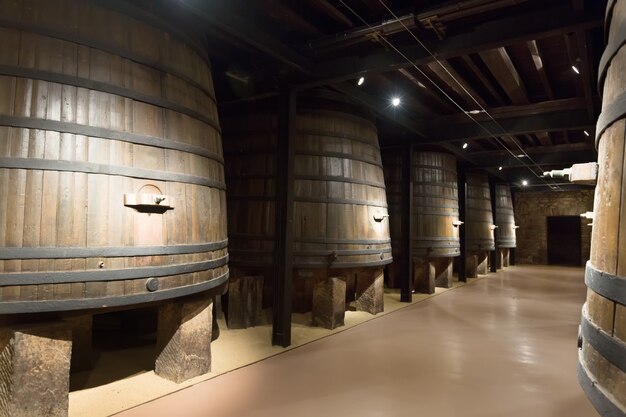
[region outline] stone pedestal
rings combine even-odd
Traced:
[[[95,358],[92,341],[93,315],[83,315],[64,319],[71,328],[72,336],[71,371],[80,371],[90,369],[93,365]]]
[[[346,289],[346,283],[340,278],[333,277],[315,284],[313,292],[312,319],[314,325],[329,329],[333,329],[344,325]]]
[[[434,262],[427,260],[421,259],[414,262],[414,290],[419,293],[432,294],[435,292],[435,282],[436,270]]]
[[[481,253],[477,255],[477,274],[481,275],[485,275],[488,274],[489,268],[489,262],[488,264],[489,259],[488,252],[484,252],[486,253]]]
[[[510,252],[509,248],[503,248],[502,250],[501,248],[502,254],[502,267],[504,268],[509,266],[510,262]]]
[[[211,352],[210,347],[212,328],[212,304],[211,299],[174,302],[163,305],[159,310],[157,338],[157,357],[155,365],[155,373],[164,378],[179,383],[186,380],[209,372],[211,367]]]
[[[65,323],[43,323],[16,327],[5,327],[0,329],[0,417],[66,417],[68,413],[68,404],[70,360],[72,347],[71,327]]]
[[[232,278],[229,283],[228,298],[228,317],[227,324],[230,329],[241,329],[246,328],[260,324],[262,320],[262,301],[264,278],[263,276],[239,276],[241,277]]]
[[[477,276],[477,266],[478,268],[477,256],[474,254],[470,254],[466,256],[466,277],[469,278],[476,278]]]
[[[357,272],[356,281],[356,310],[369,312],[371,314],[376,314],[384,310],[384,277],[382,268],[373,268]]]
[[[438,258],[434,260],[435,266],[435,276],[434,278],[436,287],[446,288],[450,288],[453,276],[453,258]]]

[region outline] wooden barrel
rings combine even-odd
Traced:
[[[625,208],[623,196],[626,191],[625,171],[623,163],[626,157],[625,136],[626,123],[625,116],[626,82],[623,75],[626,71],[626,33],[622,30],[626,21],[626,1],[609,1],[606,24],[608,37],[608,44],[600,62],[599,83],[602,93],[602,111],[597,123],[596,136],[599,170],[594,202],[594,214],[590,260],[586,265],[585,282],[588,287],[586,303],[583,307],[581,326],[582,335],[578,374],[581,385],[600,414],[604,416],[626,416],[626,239],[626,217],[622,214]]]
[[[495,217],[497,229],[495,229],[495,238],[499,248],[516,248],[516,230],[512,198],[510,188],[507,184],[496,184],[495,192],[496,198],[496,213]]]
[[[432,258],[451,257],[460,256],[459,230],[452,223],[459,220],[458,191],[456,164],[456,158],[450,154],[434,152],[415,152],[413,156],[413,210],[415,218],[414,229],[411,234],[413,241],[413,257],[427,257]]]
[[[269,111],[259,111],[253,107],[244,109],[238,108],[235,113],[227,113],[221,119],[224,135],[225,174],[227,187],[228,227],[230,264],[234,267],[245,269],[248,274],[262,274],[264,269],[273,267],[275,252],[276,210],[276,170],[277,152],[276,147],[277,115]]]
[[[294,196],[294,268],[346,268],[380,266],[390,263],[392,259],[384,178],[375,123],[354,107],[333,101],[305,98],[299,99],[296,121],[296,148]],[[233,116],[224,118],[229,211],[229,229],[231,260],[232,265],[266,265],[272,262],[274,254],[276,149],[276,115],[270,112],[256,110],[254,114]]]
[[[466,177],[467,189],[466,223],[465,221],[466,233],[467,251],[482,252],[490,251],[495,249],[494,243],[493,220],[488,175],[479,173],[468,173]]]
[[[106,2],[79,2],[71,0],[1,1],[2,23],[0,30],[0,272],[0,314],[85,309],[128,305],[168,299],[213,289],[225,283],[228,279],[225,189],[220,131],[209,62],[201,44],[153,16],[146,20],[106,8]]]
[[[387,286],[391,288],[398,288],[400,285],[400,276],[402,273],[402,264],[403,260],[402,255],[402,206],[403,202],[402,187],[402,170],[403,160],[402,151],[397,149],[383,150],[381,154],[382,158],[387,200],[388,205],[390,234],[392,251],[393,263],[387,267]]]

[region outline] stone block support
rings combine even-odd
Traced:
[[[346,284],[341,278],[333,277],[327,280],[316,283],[314,287],[313,295],[312,318],[314,325],[326,328],[331,329],[344,325],[345,312]]]
[[[376,314],[384,310],[384,276],[382,268],[373,268],[371,269],[365,269],[357,273],[356,282],[356,310],[369,312],[371,314]]]
[[[187,301],[176,301],[163,305],[159,311],[157,338],[157,357],[155,365],[155,373],[164,378],[178,383],[209,372],[211,367],[211,351],[210,347],[212,328],[212,302],[210,298],[206,299]]]
[[[229,283],[228,298],[228,328],[233,329],[242,329],[261,324],[263,316],[262,307],[262,301],[264,280],[264,276],[239,276],[241,277],[232,278]]]
[[[17,327],[5,327],[0,329],[0,417],[66,417],[68,413],[69,376],[72,345],[71,327],[65,323],[42,323]]]

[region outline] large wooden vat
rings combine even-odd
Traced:
[[[486,174],[476,173],[467,173],[466,178],[467,191],[466,200],[466,218],[464,227],[466,228],[466,272],[468,277],[474,277],[478,274],[487,274],[488,252],[495,249],[494,232],[494,225],[488,177]]]
[[[403,156],[401,150],[395,149],[382,150],[382,159],[389,215],[389,223],[393,262],[387,266],[387,274],[386,283],[389,288],[400,288],[400,276],[402,273],[402,264],[404,261],[402,255],[402,235],[403,231],[402,214],[403,195],[402,190],[403,185],[402,174]]]
[[[510,188],[507,184],[496,184],[495,191],[496,200],[495,205],[496,209],[495,222],[497,228],[495,231],[495,239],[499,248],[516,248],[516,229],[512,198]]]
[[[296,148],[294,196],[294,255],[293,264],[296,271],[294,289],[296,297],[307,298],[313,284],[302,286],[302,282],[334,276],[354,276],[354,269],[381,268],[392,260],[385,186],[376,126],[362,110],[350,104],[333,99],[308,96],[298,98],[296,122]],[[234,274],[258,274],[269,270],[274,257],[275,209],[276,114],[272,110],[272,104],[251,108],[252,114],[228,115],[225,119],[226,167],[229,190],[228,201],[230,215],[229,228],[231,262]],[[304,300],[304,304],[310,304],[310,300]]]
[[[466,206],[467,218],[465,224],[466,230],[467,250],[480,252],[494,250],[494,227],[488,178],[486,174],[474,173],[468,173],[466,177],[467,185],[467,208]]]
[[[3,23],[0,31],[0,206],[0,314],[110,307],[162,300],[208,290],[224,284],[228,277],[225,191],[220,133],[209,63],[200,45],[155,19],[149,24],[91,3],[68,0],[35,0],[27,2],[0,0]]]
[[[460,256],[460,245],[458,227],[454,227],[454,222],[459,220],[458,192],[456,162],[455,156],[449,154],[434,152],[418,152],[413,154],[413,207],[415,218],[414,224],[415,229],[412,233],[413,243],[413,257],[446,258]]]
[[[579,378],[581,385],[600,414],[604,416],[626,416],[626,239],[626,221],[623,212],[626,207],[623,198],[626,188],[624,162],[626,158],[625,133],[626,127],[624,97],[626,90],[626,49],[623,45],[626,38],[623,28],[626,21],[626,1],[609,1],[607,16],[608,44],[600,63],[599,84],[603,93],[602,112],[597,122],[596,143],[598,154],[599,171],[594,203],[594,217],[592,233],[590,261],[586,265],[585,280],[588,289],[586,303],[583,308],[581,325],[582,343],[579,359]]]

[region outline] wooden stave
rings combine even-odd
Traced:
[[[465,222],[467,247],[468,251],[486,252],[495,249],[495,245],[494,234],[490,227],[493,223],[488,178],[486,174],[474,173],[468,173],[466,177],[467,181],[467,198],[466,215],[467,217]]]
[[[608,354],[607,346],[613,344],[620,352],[618,358],[626,357],[624,346],[626,342],[626,311],[624,290],[614,286],[610,291],[602,291],[598,284],[626,283],[626,271],[620,259],[625,250],[624,233],[626,223],[621,222],[623,211],[626,207],[621,198],[625,184],[623,162],[626,152],[624,142],[626,127],[623,104],[619,102],[626,88],[622,75],[626,69],[626,49],[623,44],[624,32],[620,30],[626,19],[626,3],[617,1],[608,3],[613,7],[611,13],[607,13],[608,50],[615,45],[619,46],[615,54],[608,60],[600,77],[600,89],[602,93],[602,112],[598,120],[596,141],[599,169],[594,201],[594,226],[592,230],[591,253],[584,279],[588,287],[586,302],[583,307],[581,327],[583,331],[579,343],[579,382],[600,414],[611,416],[626,416],[626,369]],[[599,275],[595,283],[589,280],[589,274],[595,270]],[[603,339],[608,343],[593,342],[594,336]],[[592,328],[592,332],[585,332],[584,328]],[[619,204],[605,204],[614,200]]]
[[[381,159],[374,122],[362,116],[358,112],[335,101],[306,98],[299,102],[296,120],[296,132],[297,136],[294,211],[296,217],[301,219],[294,222],[294,268],[329,268],[338,269],[379,266],[391,262],[392,257],[388,226],[384,234],[384,243],[375,243],[382,239],[369,238],[367,233],[358,235],[353,239],[337,239],[333,236],[324,242],[324,236],[306,231],[296,230],[302,218],[320,211],[320,207],[335,210],[348,209],[357,214],[345,218],[355,217],[372,218],[374,213],[383,217],[383,224],[387,224],[388,215]],[[255,267],[261,262],[267,266],[272,266],[275,246],[268,228],[267,241],[273,241],[246,262],[237,255],[239,240],[231,240],[231,264],[249,268]],[[247,115],[230,115],[224,119],[224,128],[227,136],[236,142],[246,138],[254,138],[257,128],[254,124],[241,122]],[[271,119],[272,123],[260,122],[264,133],[258,150],[269,153],[275,151],[276,119],[270,112],[264,111],[262,116],[253,116],[260,120]],[[354,172],[342,176],[356,181],[316,174],[312,169],[306,170],[307,165],[320,166],[327,165],[339,159],[344,164],[349,163]],[[227,165],[245,153],[241,144],[231,144],[225,141]],[[241,241],[247,239],[251,246],[256,245],[255,240],[261,236],[241,232]],[[317,141],[333,148],[341,148],[341,152],[318,149],[312,146]],[[341,194],[341,188],[351,187],[352,194],[364,196],[360,198]],[[232,194],[232,189],[230,185],[228,199],[236,205],[240,197]],[[262,201],[273,201],[275,196],[260,192]],[[356,127],[357,133],[341,130],[342,124]],[[363,175],[367,167],[376,171],[373,175]],[[364,149],[363,156],[358,156],[358,152],[352,152],[353,148]],[[231,147],[240,148],[239,153],[230,151]],[[271,171],[263,175],[269,178],[274,177]],[[334,189],[335,195],[326,193],[328,189]],[[355,251],[363,253],[360,255],[347,255]],[[234,225],[229,230],[244,229]],[[243,211],[247,210],[246,206],[240,205]],[[232,179],[227,178],[228,185]]]
[[[458,195],[456,164],[456,158],[452,155],[446,153],[432,152],[415,152],[413,156],[413,205],[415,217],[414,229],[412,233],[413,245],[413,257],[455,257],[460,255],[460,243],[458,229],[453,226],[451,222],[459,220]],[[429,226],[435,224],[441,227],[433,231]],[[442,232],[442,228],[448,231],[448,233]]]
[[[495,231],[495,237],[498,248],[516,248],[516,234],[514,212],[512,198],[510,188],[507,184],[496,184],[496,210],[495,223],[498,227]]]
[[[172,39],[168,44],[189,54],[178,63],[196,62],[188,77],[211,92],[195,90],[196,102],[190,103],[170,92],[184,82],[166,74],[159,74],[159,88],[148,83],[123,85],[103,63],[123,63],[123,67],[155,74],[155,70],[138,62],[122,58],[83,45],[84,35],[76,45],[66,39],[74,28],[70,22],[64,22],[65,40],[44,34],[53,32],[59,28],[36,27],[41,16],[31,23],[16,25],[36,29],[30,34],[26,30],[2,29],[6,42],[0,52],[3,69],[24,68],[24,73],[35,78],[20,76],[0,77],[1,90],[12,93],[13,100],[0,108],[5,120],[20,114],[18,103],[27,103],[22,98],[31,92],[46,93],[44,101],[31,102],[22,116],[37,121],[38,130],[16,127],[0,126],[0,132],[7,139],[0,147],[0,156],[7,165],[0,169],[0,187],[5,195],[14,195],[23,190],[25,196],[15,208],[43,193],[45,207],[55,206],[54,216],[34,223],[44,203],[34,204],[19,220],[28,233],[18,236],[3,229],[0,268],[6,277],[47,275],[36,271],[49,271],[46,281],[39,284],[2,286],[0,314],[97,308],[144,303],[206,291],[225,284],[228,276],[226,243],[209,251],[189,252],[172,256],[139,256],[131,260],[120,256],[88,256],[64,259],[47,259],[46,248],[53,252],[57,246],[80,252],[81,247],[102,248],[102,253],[109,253],[111,244],[133,250],[136,239],[128,230],[136,223],[130,209],[122,206],[123,193],[133,193],[145,186],[155,186],[178,206],[164,216],[173,220],[162,221],[163,245],[208,244],[226,240],[226,228],[220,213],[225,213],[225,197],[219,126],[209,67],[198,67],[197,63],[206,61]],[[122,104],[133,106],[127,122],[92,119],[92,114],[79,115],[79,103]],[[27,162],[52,166],[58,160],[95,168],[93,173],[74,173],[52,169],[28,170],[8,167],[20,158],[28,158]],[[150,276],[125,280],[119,279],[128,269],[128,276],[136,276],[139,269],[147,266],[173,274],[158,277],[159,289],[153,292],[146,288],[146,281]],[[3,259],[10,246],[42,246],[39,259]],[[195,210],[216,214],[215,219],[191,219],[185,229],[186,237],[177,232],[184,218]],[[122,172],[145,169],[142,175],[125,176],[97,172],[100,166],[120,166]],[[79,5],[77,17],[86,7],[91,15],[110,16],[112,12],[94,6]],[[65,282],[75,269],[94,278],[89,282]],[[160,130],[138,120],[142,110],[154,115]],[[184,177],[209,180],[210,185],[174,181],[168,177]],[[59,50],[45,51],[51,44],[60,48],[63,64],[60,68],[50,57]],[[104,234],[89,232],[102,223],[103,216],[112,220]],[[103,137],[70,133],[75,128],[105,132]],[[70,58],[81,50],[90,52],[88,61]],[[219,265],[206,270],[198,269],[212,259],[220,259]],[[149,160],[129,157],[128,153],[149,155]],[[40,1],[29,13],[52,3]],[[58,75],[64,84],[44,80]],[[92,90],[81,88],[86,81],[97,87]],[[61,216],[66,210],[73,210],[78,216]],[[182,273],[193,264],[198,265],[193,273]],[[153,179],[144,172],[164,172]],[[187,207],[186,195],[194,201],[195,207]],[[68,226],[70,217],[84,219]],[[99,43],[105,46],[113,38],[105,37]],[[142,246],[157,252],[161,246]],[[85,238],[79,238],[77,230],[84,230]],[[35,232],[41,225],[43,231],[38,238]],[[162,159],[154,158],[155,151],[163,154]],[[7,217],[6,213],[0,219],[6,227]],[[97,206],[104,207],[99,215],[95,214]],[[2,17],[22,15],[22,11]]]

